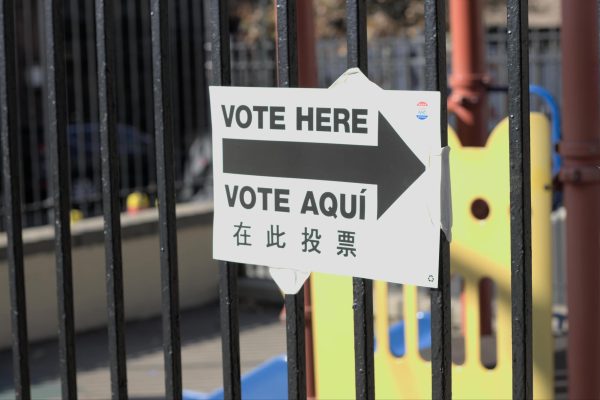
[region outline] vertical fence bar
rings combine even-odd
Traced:
[[[220,280],[219,281],[220,311],[222,346],[224,398],[230,400],[241,399],[240,347],[239,342],[239,315],[238,304],[239,304],[237,283],[238,265],[234,263],[226,262],[220,262],[219,268]]]
[[[25,197],[24,201],[26,210],[28,205],[32,205],[32,212],[25,212],[25,226],[36,226],[43,225],[45,220],[42,208],[42,175],[44,170],[39,155],[38,150],[41,143],[41,138],[37,135],[40,129],[39,118],[38,92],[29,85],[24,85],[24,95],[26,102],[21,103],[26,105],[26,112],[21,111],[20,115],[25,117],[25,121],[21,119],[21,129],[26,125],[29,138],[29,149],[23,149],[21,154],[25,154],[25,151],[29,152],[29,156],[31,160],[30,171],[31,169],[31,199]],[[27,67],[35,64],[39,66],[39,45],[34,34],[36,23],[34,16],[37,7],[30,1],[22,2],[22,14],[21,18],[16,20],[15,26],[22,24],[23,42],[32,44],[23,49],[23,65]]]
[[[316,46],[314,20],[314,6],[313,2],[303,1],[297,2],[297,16],[296,21],[298,25],[296,29],[297,34],[298,80],[298,85],[302,87],[317,87],[318,83],[318,69],[316,55]],[[312,327],[311,284],[310,276],[305,282],[302,289],[304,300],[303,308],[304,340],[304,351],[305,357],[304,364],[306,388],[306,398],[312,399],[316,398],[315,383],[315,373],[313,337]]]
[[[0,0],[0,144],[2,148],[3,190],[4,197],[3,201],[5,228],[7,236],[7,258],[9,274],[11,308],[13,365],[15,394],[17,399],[30,399],[30,385],[26,310],[25,279],[23,257],[21,201],[21,182],[19,158],[18,129],[16,62],[14,17],[15,18],[14,0]]]
[[[84,30],[84,36],[86,41],[85,50],[86,67],[83,74],[88,77],[87,82],[87,112],[86,121],[99,121],[98,96],[98,84],[95,29],[95,6],[93,3],[83,2],[83,12],[86,23],[86,27]],[[91,159],[91,163],[92,169],[91,180],[93,187],[101,187],[101,157],[98,151],[93,151]],[[102,211],[102,199],[96,199],[95,196],[90,196],[88,202],[89,202],[92,215],[99,215]],[[100,135],[91,135],[91,147],[94,149],[100,149]]]
[[[432,364],[432,399],[450,399],[452,386],[451,351],[450,269],[450,253],[449,244],[443,232],[440,233],[438,288],[431,290],[431,306]],[[440,121],[441,147],[448,146],[447,118],[447,84],[446,61],[446,23],[445,0],[425,0],[425,30],[426,86],[427,90],[439,91],[441,99],[441,112]]]
[[[212,78],[212,84],[219,86],[231,86],[231,61],[230,48],[229,25],[229,12],[227,2],[223,2],[218,0],[210,0],[210,19]]]
[[[223,368],[224,399],[228,400],[241,398],[240,367],[239,320],[237,278],[237,265],[229,262],[222,262],[219,269],[220,277],[220,302]],[[224,1],[210,0],[210,13],[211,56],[212,66],[212,85],[231,86],[231,70],[228,3]]]
[[[127,51],[128,55],[129,73],[129,87],[130,89],[129,98],[131,114],[131,125],[137,129],[141,129],[141,120],[142,118],[139,100],[141,97],[140,82],[139,82],[141,71],[139,64],[139,48],[138,33],[139,3],[134,1],[129,1],[126,5],[126,11],[128,46]],[[133,161],[133,174],[134,176],[132,186],[139,190],[143,188],[145,184],[142,159],[144,154],[135,154],[136,150],[133,144],[133,151],[135,155]]]
[[[116,41],[115,46],[117,67],[115,77],[117,80],[117,102],[118,106],[117,111],[118,113],[117,120],[119,124],[131,124],[131,118],[129,109],[127,106],[131,95],[127,89],[127,78],[129,73],[126,63],[126,48],[130,39],[126,32],[125,26],[126,12],[126,2],[120,1],[115,4],[115,30],[120,40]],[[127,141],[123,147],[127,149],[127,151],[120,152],[120,184],[122,188],[130,188],[133,186],[130,179],[129,164],[127,154],[129,150],[129,145]],[[139,3],[145,3],[149,4],[151,0],[147,0]]]
[[[168,399],[180,399],[182,395],[179,307],[176,230],[173,146],[173,116],[172,112],[171,61],[169,54],[168,0],[151,0],[151,23],[154,113],[157,171],[159,219],[161,274],[163,329],[163,343],[165,362],[165,373],[166,395]]]
[[[178,26],[179,22],[177,16],[182,0],[176,1],[168,1],[168,17],[167,22],[170,34],[169,39],[169,48],[172,59],[170,66],[170,77],[172,84],[172,100],[171,98],[173,113],[172,121],[173,127],[173,147],[176,154],[180,154],[182,146],[182,137],[184,134],[182,124],[182,106],[180,98],[182,89],[181,84],[181,57],[181,43],[180,36],[181,32]],[[182,175],[183,165],[180,157],[175,158],[174,177],[179,180]]]
[[[297,294],[293,295],[285,294],[286,322],[288,380],[288,399],[306,399],[306,368],[305,335],[304,328],[305,324],[304,305],[304,288],[301,288]],[[296,16],[296,0],[276,0],[277,33],[277,73],[279,87],[298,87],[297,21]]]
[[[278,87],[298,87],[298,62],[297,39],[296,2],[296,0],[276,0],[277,36],[277,57]]]
[[[305,338],[304,291],[303,286],[296,295],[285,294],[286,323],[287,353],[288,382],[288,399],[306,399],[306,361]]]
[[[192,49],[194,62],[194,77],[196,85],[195,91],[196,95],[196,106],[193,110],[193,113],[196,117],[196,129],[204,134],[208,124],[208,109],[207,88],[205,42],[205,23],[204,2],[191,2],[192,12],[191,17],[193,22],[192,26],[192,30],[194,38],[194,45]]]
[[[355,357],[355,373],[356,395],[356,399],[367,400],[375,399],[374,365],[373,302],[373,289],[371,280],[359,278],[353,278],[353,294]]]
[[[512,307],[513,399],[529,399],[533,397],[532,372],[532,319],[531,310],[532,304],[531,221],[530,144],[529,108],[528,23],[528,0],[507,0],[508,62],[509,133],[510,171],[510,209],[511,231],[511,287]]]
[[[114,74],[116,70],[114,42],[114,0],[95,0],[96,29],[97,73],[100,141],[105,244],[107,297],[108,305],[108,330],[112,399],[127,399],[126,357],[124,327],[124,307],[120,215],[118,138],[116,118],[116,100],[114,84],[115,80]]]
[[[356,396],[357,400],[375,399],[374,360],[373,301],[373,287],[371,279],[353,278],[354,335]],[[347,0],[346,4],[347,10],[347,28],[348,68],[357,67],[367,76],[368,68],[366,18],[366,0]]]
[[[64,22],[62,0],[45,0],[43,5],[45,37],[46,86],[49,148],[51,163],[51,183],[53,198],[53,217],[55,229],[55,247],[57,271],[59,330],[59,363],[63,398],[77,399],[75,347],[71,245],[70,228],[70,181],[69,150],[67,136],[67,109]]]
[[[141,54],[142,59],[141,64],[142,83],[141,108],[143,108],[143,116],[141,129],[145,132],[154,132],[152,79],[151,56],[150,23],[149,1],[143,1],[139,3],[140,22]],[[153,135],[149,135],[148,156],[144,166],[147,171],[149,188],[148,189],[151,194],[150,198],[155,200],[156,182],[156,162],[155,139]]]
[[[201,24],[201,21],[190,21],[193,12],[191,2],[186,0],[179,0],[177,8],[177,22],[181,45],[178,57],[180,68],[179,80],[180,84],[180,106],[181,111],[180,116],[180,135],[181,173],[180,178],[182,181],[185,174],[185,165],[186,153],[196,136],[197,128],[194,124],[194,86],[192,76],[196,71],[193,71],[192,57],[193,51],[192,24],[196,23]]]
[[[89,214],[88,199],[80,187],[80,182],[86,179],[86,174],[85,133],[83,125],[85,121],[83,83],[83,65],[82,48],[83,36],[80,29],[81,7],[78,0],[65,0],[66,8],[66,21],[70,22],[66,26],[65,38],[71,39],[66,44],[66,54],[69,54],[67,69],[69,72],[67,101],[69,121],[69,128],[76,138],[70,137],[71,145],[75,142],[76,151],[71,161],[71,167],[77,171],[76,175],[72,181],[72,201],[74,200],[74,206],[81,210],[84,214]]]

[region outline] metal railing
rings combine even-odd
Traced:
[[[120,171],[119,195],[121,208],[125,208],[125,198],[137,190],[148,195],[150,204],[156,202],[157,190],[153,111],[151,41],[149,2],[117,2],[113,8],[115,37],[115,78],[118,148]],[[169,3],[170,17],[168,23],[173,60],[171,70],[173,85],[174,163],[175,186],[178,202],[210,196],[210,149],[207,111],[206,76],[211,74],[210,42],[206,42],[204,22],[206,15],[202,2],[184,0]],[[93,0],[65,0],[63,17],[65,36],[68,150],[71,159],[70,172],[72,207],[81,211],[84,216],[96,216],[102,213],[100,135],[94,14]],[[42,2],[38,0],[23,0],[15,10],[17,85],[19,92],[19,125],[23,183],[21,187],[25,227],[48,224],[52,219],[53,202],[48,151],[49,137],[45,116],[48,111],[45,106],[43,56],[44,31],[41,24]],[[370,78],[385,89],[400,89],[421,90],[425,88],[425,40],[422,34],[411,37],[377,38],[369,41],[367,52]],[[253,43],[230,39],[231,82],[239,86],[274,86],[277,75],[275,60],[276,46],[274,41],[263,38]],[[530,80],[546,88],[558,99],[560,94],[559,30],[539,30],[530,32]],[[344,39],[319,39],[316,46],[320,87],[328,87],[347,67],[347,46]],[[495,85],[506,85],[508,75],[505,67],[507,59],[506,32],[501,30],[487,32],[487,58],[491,82]],[[506,93],[493,92],[489,93],[490,129],[509,112]],[[534,110],[546,110],[537,98],[531,103]]]
[[[119,203],[124,210],[125,199],[131,192],[140,191],[146,193],[153,204],[157,197],[157,180],[153,112],[150,1],[115,2],[112,13],[114,17],[112,25],[116,39],[114,49],[115,64],[113,72],[116,99],[117,147],[120,164]],[[94,0],[66,0],[62,3],[61,22],[64,32],[66,82],[67,138],[70,163],[68,178],[71,183],[71,206],[80,210],[84,216],[102,215],[102,200],[99,105],[98,98],[95,10]],[[205,64],[204,2],[182,0],[170,3],[169,38],[173,56],[171,72],[173,81],[175,185],[179,201],[188,200],[205,187],[209,161],[210,157],[206,152],[209,134]],[[47,76],[44,67],[46,33],[43,28],[43,0],[23,0],[15,5],[15,21],[17,74],[19,126],[23,184],[21,188],[25,227],[48,224],[52,220],[53,200],[49,154],[50,136],[46,121],[47,113],[45,83]]]
[[[508,0],[508,56],[510,135],[511,226],[513,342],[513,398],[532,398],[531,317],[531,222],[529,168],[529,98],[527,2]],[[172,89],[181,85],[174,72],[169,22],[173,15],[167,0],[151,0],[147,12],[150,19],[151,43],[153,118],[152,126],[159,216],[162,304],[166,395],[170,400],[182,397],[175,206],[176,197],[175,176],[175,115],[178,111]],[[63,399],[77,399],[72,270],[69,215],[72,200],[69,188],[68,100],[66,50],[62,10],[66,3],[61,0],[47,0],[42,2],[46,95],[45,102],[50,162],[56,249],[60,365]],[[103,213],[105,224],[106,267],[109,327],[109,347],[113,399],[127,398],[123,309],[123,295],[119,216],[120,187],[118,181],[119,164],[123,161],[119,152],[117,102],[119,97],[114,74],[119,65],[113,11],[117,3],[110,0],[95,0],[95,40],[97,64],[97,91],[91,93],[99,107],[98,129],[100,136]],[[7,231],[15,378],[17,399],[30,399],[30,392],[21,219],[19,155],[16,150],[19,133],[14,109],[18,98],[15,67],[16,39],[14,21],[16,0],[0,0],[0,134],[4,183],[4,220]],[[450,399],[452,394],[449,245],[444,235],[440,234],[440,287],[431,291],[432,313],[432,392],[435,399]],[[220,295],[225,399],[241,399],[237,264],[225,263],[220,270]],[[372,281],[354,278],[354,324],[356,395],[358,399],[375,399]],[[425,0],[425,84],[427,89],[440,91],[446,98],[445,0]],[[296,295],[286,297],[287,320],[288,382],[289,398],[306,399],[305,376],[303,291]],[[277,0],[277,66],[279,86],[297,86],[295,0]],[[232,81],[227,1],[210,0],[213,85],[230,85]],[[360,67],[366,74],[368,62],[366,34],[366,0],[347,0],[347,67]],[[441,143],[447,145],[447,107],[442,101]]]

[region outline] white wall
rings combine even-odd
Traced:
[[[160,315],[161,305],[159,247],[156,210],[146,210],[135,216],[127,215],[122,216],[125,313],[127,321]],[[217,264],[212,258],[212,204],[185,204],[177,207],[180,304],[182,309],[197,306],[218,299],[218,275]],[[102,218],[91,218],[74,224],[72,228],[73,253],[73,271],[75,306],[75,324],[77,332],[105,326],[107,317],[103,232]],[[30,341],[53,338],[57,335],[57,304],[56,271],[53,248],[53,227],[30,228],[24,232],[28,331]],[[11,343],[10,303],[7,265],[4,256],[0,262],[0,348],[10,347]],[[0,241],[0,250],[4,254],[6,238],[2,237]]]

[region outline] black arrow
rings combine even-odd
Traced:
[[[223,139],[223,172],[234,174],[347,182],[378,185],[378,218],[425,172],[425,166],[414,154],[381,113],[379,113],[378,124],[378,146],[338,144],[230,139]]]

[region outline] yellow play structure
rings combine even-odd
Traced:
[[[508,119],[504,119],[492,132],[485,147],[462,147],[455,133],[449,134],[453,213],[451,256],[451,274],[462,277],[463,289],[460,302],[463,314],[460,322],[464,336],[464,363],[452,365],[453,397],[461,399],[512,398],[510,258]],[[532,205],[534,398],[549,399],[554,397],[553,376],[554,349],[551,329],[552,283],[551,254],[551,159],[550,125],[542,114],[531,113],[531,151]],[[312,274],[312,299],[316,390],[318,399],[350,399],[355,397],[354,370],[352,289],[351,278],[319,274]],[[376,399],[414,399],[431,397],[431,364],[422,357],[419,351],[417,287],[403,286],[404,343],[406,351],[399,358],[390,351],[389,333],[388,286],[385,282],[374,282],[376,352],[375,357]],[[486,367],[481,360],[481,348],[479,286],[483,278],[490,278],[495,284],[495,342],[496,366]],[[483,213],[473,210],[484,207]]]

